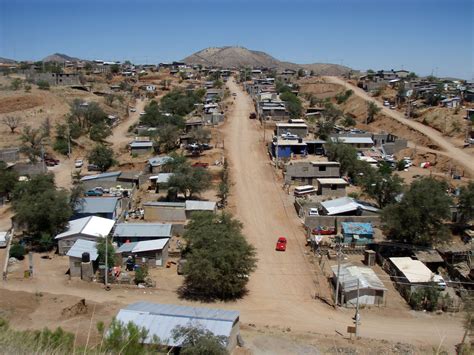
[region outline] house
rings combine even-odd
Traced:
[[[317,178],[316,180],[318,184],[317,191],[318,195],[328,196],[332,196],[341,197],[346,195],[346,186],[349,185],[347,181],[341,178]]]
[[[94,216],[90,216],[70,221],[67,230],[55,236],[55,238],[58,242],[58,251],[60,255],[65,255],[78,239],[90,240],[96,242],[98,238],[102,238],[110,233],[115,224],[114,220]]]
[[[371,223],[349,222],[341,222],[341,231],[343,238],[345,244],[357,244],[355,245],[367,244],[373,241],[374,235],[374,231]]]
[[[89,260],[92,265],[92,273],[94,273],[97,269],[98,264],[97,263],[98,256],[97,245],[96,241],[94,241],[83,239],[77,239],[69,250],[68,250],[66,255],[69,257],[69,267],[70,277],[81,277],[81,279],[83,275],[82,258],[84,253],[87,253],[89,256]]]
[[[280,136],[283,134],[288,133],[296,135],[301,138],[305,138],[308,134],[308,126],[304,123],[276,123],[275,134],[275,135]]]
[[[379,213],[379,209],[367,203],[348,197],[342,197],[335,199],[321,202],[321,214],[331,216],[373,216]]]
[[[137,155],[148,154],[153,151],[153,142],[151,141],[133,141],[129,144],[130,150],[132,155]]]
[[[307,153],[311,155],[324,155],[325,153],[324,145],[326,144],[326,140],[315,139],[313,140],[305,140],[304,142],[306,143],[307,147]]]
[[[338,279],[338,266],[336,265],[331,266],[333,273],[333,283],[335,284],[339,281],[339,294],[338,296],[341,304],[347,307],[355,307],[357,303],[357,295],[359,294],[358,304],[369,306],[374,305],[381,306],[385,305],[385,297],[387,290],[382,282],[372,269],[369,267],[361,266],[357,266],[350,263],[340,264],[339,275]]]
[[[452,98],[447,98],[440,101],[440,103],[443,107],[450,108],[457,108],[461,105],[461,101],[462,101],[460,97],[454,97]]]
[[[135,264],[140,266],[145,265],[149,267],[164,266],[166,263],[168,258],[169,238],[164,238],[160,239],[156,239],[133,242],[123,244],[116,250],[116,254],[120,254],[124,262],[129,257],[135,258]]]
[[[306,147],[306,143],[301,140],[303,139],[293,140],[288,139],[284,139],[277,137],[275,137],[271,145],[271,152],[274,157],[283,158],[290,158],[294,155],[307,155]]]
[[[324,162],[320,161],[308,162],[290,162],[286,164],[285,175],[285,183],[290,184],[294,181],[303,184],[313,185],[313,180],[319,178],[336,178],[340,176],[340,163],[336,162]]]
[[[85,182],[93,181],[98,183],[99,182],[105,181],[112,182],[116,182],[121,174],[121,171],[117,171],[115,172],[108,172],[99,174],[91,175],[87,175],[81,178],[80,181],[84,183]]]
[[[199,307],[195,307],[167,304],[160,304],[144,302],[138,302],[121,309],[116,316],[117,321],[127,324],[131,322],[140,328],[144,328],[147,332],[147,336],[144,341],[145,344],[153,344],[155,339],[159,339],[161,345],[178,348],[182,345],[182,339],[173,339],[173,330],[179,326],[185,327],[190,326],[200,327],[211,332],[214,336],[222,336],[226,338],[226,348],[231,353],[237,344],[237,338],[239,334],[239,312],[230,310],[215,309]]]
[[[144,219],[147,221],[155,221],[175,223],[184,223],[186,220],[185,203],[181,202],[147,202],[143,204],[144,214]]]
[[[101,217],[114,220],[118,219],[122,211],[122,207],[121,198],[117,197],[84,197],[79,200],[74,211],[73,215],[71,219],[77,219],[90,216],[94,216]]]
[[[113,234],[113,238],[115,242],[119,245],[126,243],[143,241],[167,238],[171,238],[172,232],[172,224],[156,223],[118,223],[115,227]]]
[[[156,156],[149,159],[148,159],[147,165],[147,169],[149,173],[155,174],[161,172],[162,168],[166,163],[170,162],[173,158],[172,158],[168,156],[164,156],[162,157]]]
[[[404,296],[408,298],[410,294],[418,288],[423,287],[432,283],[435,282],[435,274],[424,264],[419,260],[415,260],[409,257],[393,257],[389,258],[392,274],[396,275],[395,280]]]
[[[167,184],[169,180],[173,175],[173,173],[158,173],[160,174],[150,176],[149,179],[151,182],[152,189],[153,187],[157,193],[160,190],[158,189],[166,187]]]
[[[193,212],[200,211],[206,211],[216,213],[217,211],[217,203],[213,201],[206,201],[190,200],[186,200],[185,205],[186,216],[189,220]]]
[[[332,136],[330,138],[333,143],[335,143],[339,142],[345,144],[351,145],[353,147],[357,150],[369,149],[373,147],[374,143],[371,137],[358,137],[342,136],[338,136],[336,137]]]

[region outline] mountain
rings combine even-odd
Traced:
[[[11,59],[0,57],[0,63],[5,64],[12,64],[16,63],[16,61]]]
[[[43,62],[52,62],[63,63],[67,61],[72,62],[76,62],[81,61],[81,59],[73,57],[71,57],[67,55],[59,53],[55,53],[53,54],[48,56],[42,59]]]
[[[298,64],[287,62],[283,62],[264,52],[252,50],[242,47],[210,47],[197,52],[183,59],[185,63],[193,65],[199,65],[219,67],[265,67],[281,69],[292,69],[296,70],[300,68],[308,70],[313,70],[316,75],[341,75],[350,71],[351,68],[335,64],[325,64],[321,63],[307,64]]]

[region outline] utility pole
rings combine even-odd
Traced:
[[[46,170],[44,156],[44,145],[42,141],[41,144],[41,156],[43,168],[43,172],[44,171]]]
[[[107,236],[105,236],[105,288],[109,287],[108,286],[108,243]]]
[[[355,322],[355,331],[356,339],[359,335],[358,330],[358,326],[360,322],[359,307],[359,297],[360,285],[360,281],[358,278],[357,283],[357,296],[356,307]]]
[[[278,170],[278,153],[279,147],[278,143],[279,137],[279,127],[277,124],[277,129],[276,146],[276,162],[275,167],[277,172]]]
[[[339,299],[338,295],[339,291],[339,280],[340,274],[341,256],[341,244],[342,243],[338,242],[338,249],[337,253],[338,263],[336,279],[336,283],[335,296],[334,298],[335,302],[335,307],[337,308]]]
[[[70,129],[69,124],[68,127],[68,158],[70,158],[71,152],[71,144]]]

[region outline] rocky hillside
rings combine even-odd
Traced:
[[[76,62],[81,61],[81,59],[73,57],[71,57],[67,55],[59,53],[55,53],[53,54],[48,56],[42,59],[43,62],[52,62],[63,63],[67,61],[72,62]]]
[[[16,61],[11,59],[0,57],[0,64],[12,64],[16,63]]]
[[[318,75],[341,75],[350,71],[350,68],[335,64],[324,64],[320,63],[308,64],[298,64],[287,62],[283,62],[264,52],[251,50],[243,47],[210,47],[197,52],[183,59],[187,64],[200,64],[205,66],[226,67],[273,67],[279,69],[296,69],[303,68],[308,70],[312,70]]]

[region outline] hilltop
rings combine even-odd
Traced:
[[[0,63],[5,64],[12,64],[16,63],[16,61],[11,59],[0,57]]]
[[[223,67],[273,67],[279,69],[292,69],[296,70],[300,68],[312,70],[319,75],[341,75],[351,70],[351,68],[335,64],[316,63],[312,64],[298,64],[287,62],[283,62],[264,52],[252,50],[242,47],[210,47],[197,52],[183,59],[185,63],[194,65],[198,64],[210,66]]]
[[[65,54],[58,53],[54,53],[54,54],[48,56],[42,59],[43,62],[52,62],[63,63],[67,61],[72,62],[77,62],[82,60],[80,59],[75,57],[71,57]]]

